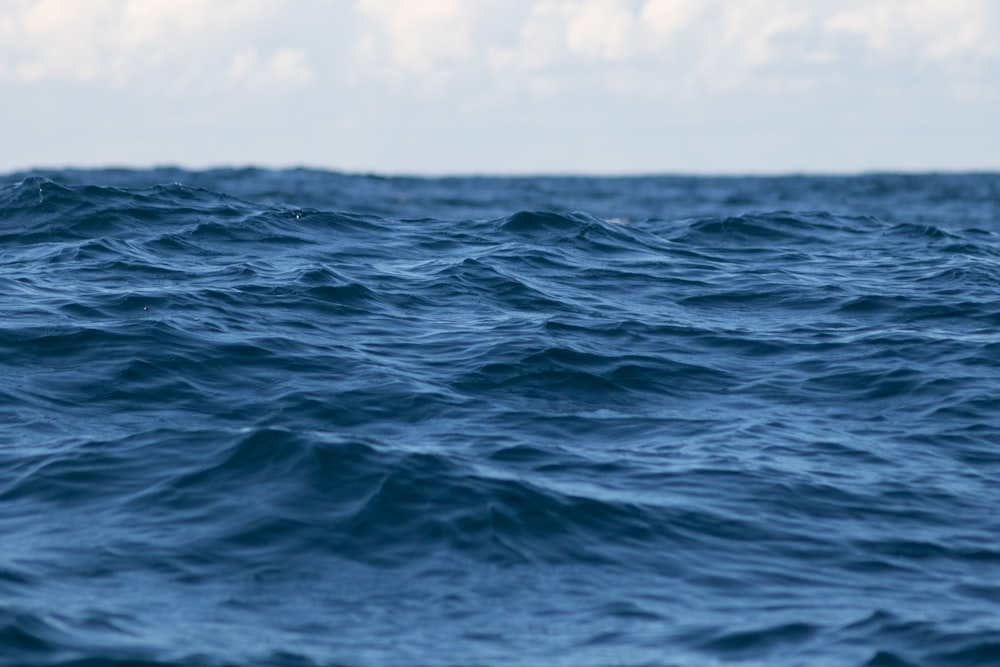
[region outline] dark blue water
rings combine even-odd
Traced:
[[[870,665],[998,665],[1000,656],[1000,174],[753,178],[382,178],[309,171],[56,171],[8,175],[0,186],[0,659],[3,665],[449,665]]]

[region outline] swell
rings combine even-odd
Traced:
[[[998,379],[995,294],[998,285],[995,182],[977,176],[750,179],[388,179],[250,169],[203,172],[107,173],[99,187],[68,171],[0,186],[0,524],[7,539],[0,560],[0,656],[15,664],[368,664],[459,664],[658,663],[667,644],[682,663],[990,664],[997,650],[990,631],[1000,557],[994,544]]]

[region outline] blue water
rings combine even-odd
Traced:
[[[5,665],[574,666],[651,665],[879,666],[1000,665],[1000,174],[742,178],[386,178],[309,170],[41,171],[0,177],[0,663]]]

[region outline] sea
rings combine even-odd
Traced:
[[[875,173],[827,176],[406,177],[313,170],[155,168],[24,171],[0,176],[0,665],[148,667],[800,666],[948,667],[1000,665],[1000,173]]]

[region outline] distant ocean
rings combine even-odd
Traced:
[[[836,177],[403,178],[311,170],[50,170],[0,176],[0,665],[51,666],[713,666],[1000,666],[1000,174],[876,174]]]

